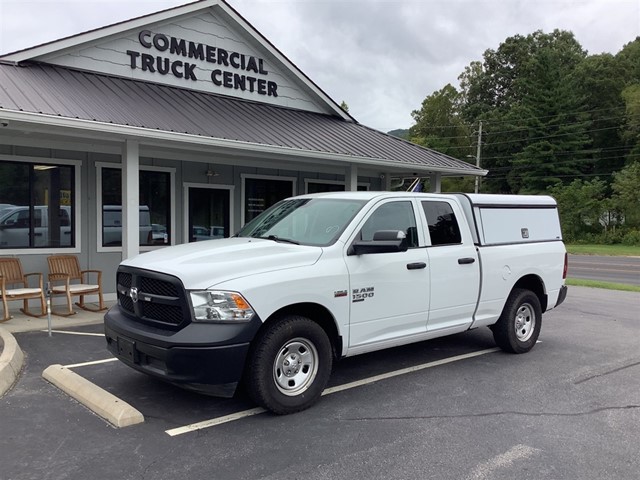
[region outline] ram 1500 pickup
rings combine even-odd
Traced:
[[[565,300],[567,259],[555,200],[546,196],[463,195],[379,192],[346,192],[304,195],[283,200],[249,222],[233,237],[164,248],[123,261],[117,271],[117,303],[105,316],[107,348],[124,363],[137,370],[178,385],[214,395],[232,396],[242,380],[254,402],[280,415],[303,410],[318,400],[328,381],[335,359],[462,332],[474,328],[491,327],[497,345],[508,352],[523,353],[533,349],[539,336],[543,314]]]

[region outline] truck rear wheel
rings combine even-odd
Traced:
[[[514,289],[508,298],[500,318],[492,328],[494,339],[499,347],[505,351],[513,353],[526,353],[534,347],[540,334],[542,313],[539,299],[533,292],[523,289]]]
[[[318,401],[328,381],[332,367],[332,348],[328,337],[323,328],[308,318],[299,316],[288,316],[265,330],[257,340],[249,360],[245,378],[247,391],[252,399],[261,406],[277,414],[287,414],[297,412],[308,408]]]

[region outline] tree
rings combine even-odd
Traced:
[[[628,147],[627,162],[631,163],[640,160],[640,82],[629,86],[623,90],[622,94],[625,104],[625,123],[623,127],[622,139]]]
[[[485,184],[493,191],[509,193],[544,191],[548,186],[588,172],[591,166],[588,135],[589,117],[583,114],[584,106],[575,88],[575,70],[586,57],[586,53],[570,32],[556,30],[548,34],[538,31],[526,36],[516,35],[505,40],[497,50],[486,50],[482,64],[474,61],[460,77],[463,102],[460,109],[465,121],[474,123],[480,120],[487,126],[482,164],[490,171]]]
[[[623,214],[625,221],[625,226],[629,229],[636,228],[640,228],[640,160],[631,163],[618,172],[614,174],[613,188],[614,192],[613,200]]]
[[[460,114],[460,94],[453,85],[447,84],[444,88],[426,97],[422,104],[421,109],[411,112],[416,123],[409,131],[411,141],[457,158],[463,158],[472,152],[469,126],[465,123]]]
[[[624,147],[620,135],[620,129],[624,122],[624,103],[621,93],[627,82],[627,72],[622,62],[610,54],[588,56],[575,69],[575,87],[584,110],[591,117],[591,123],[589,135],[591,139],[591,149],[594,161],[592,173],[599,176],[610,183],[612,179],[612,173],[623,167],[628,149]]]
[[[568,185],[558,184],[547,189],[558,203],[564,240],[570,242],[582,238],[585,233],[600,233],[603,229],[599,219],[608,216],[609,205],[605,202],[606,183],[596,178],[590,181],[576,179]]]

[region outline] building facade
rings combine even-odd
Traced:
[[[204,0],[0,56],[0,255],[19,255],[26,270],[46,272],[46,257],[54,253],[78,254],[82,267],[102,270],[107,298],[115,298],[115,270],[121,259],[169,245],[231,236],[246,222],[282,198],[305,193],[338,190],[389,190],[395,178],[430,177],[433,191],[438,191],[442,175],[483,175],[487,173],[467,163],[390,136],[359,124],[223,0]]]

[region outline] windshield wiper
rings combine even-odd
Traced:
[[[283,238],[279,237],[275,235],[269,235],[265,237],[257,237],[259,238],[266,239],[282,243],[288,243],[297,245],[301,244],[297,241],[291,239]]]

